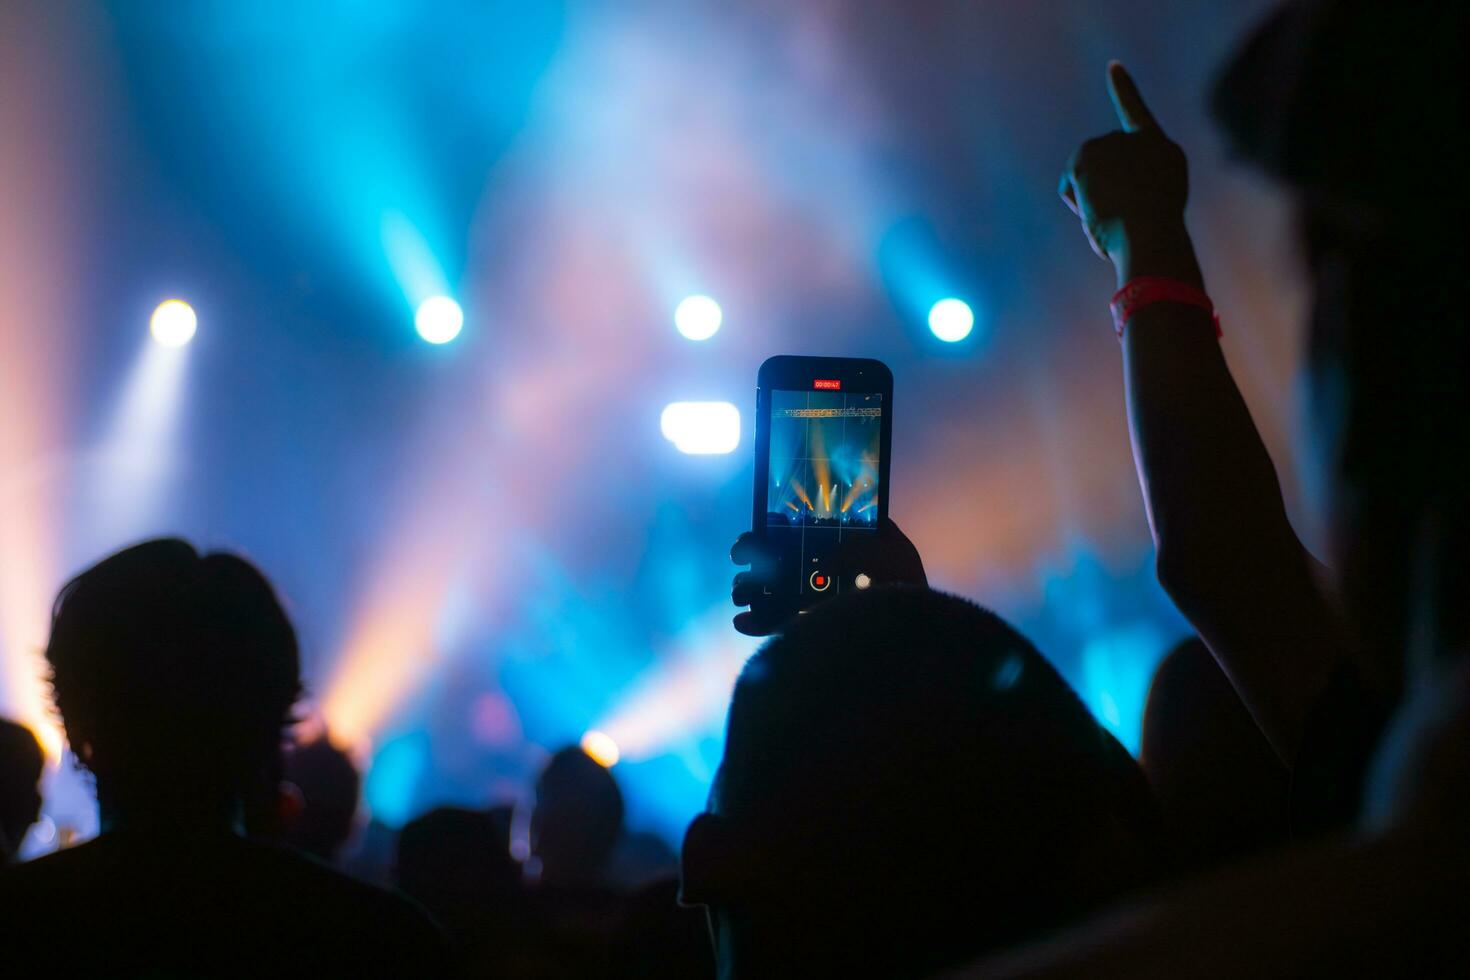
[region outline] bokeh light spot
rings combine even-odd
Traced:
[[[415,316],[416,329],[421,338],[429,343],[437,345],[448,343],[456,338],[462,331],[464,320],[464,314],[459,304],[448,296],[433,296],[426,300],[419,306]]]
[[[718,303],[707,295],[692,295],[681,301],[675,309],[674,318],[677,329],[687,339],[698,341],[707,340],[719,330],[723,320],[722,310]]]
[[[610,768],[618,762],[621,753],[617,744],[610,736],[603,732],[595,730],[591,730],[584,734],[579,745],[585,753],[599,764],[606,768]]]
[[[741,418],[738,408],[729,402],[709,402],[674,402],[664,408],[660,421],[661,433],[682,453],[696,455],[730,454],[739,446]]]
[[[971,307],[961,299],[947,298],[934,303],[927,316],[930,329],[937,338],[948,343],[958,342],[969,336],[973,329],[975,320]]]
[[[186,302],[176,299],[169,299],[159,304],[151,316],[149,327],[151,335],[156,342],[166,347],[177,348],[183,347],[193,339],[197,330],[197,317],[193,308]]]
[[[523,736],[519,719],[511,702],[501,692],[488,692],[477,697],[473,704],[470,720],[472,733],[480,743],[491,746],[506,747],[515,745]]]

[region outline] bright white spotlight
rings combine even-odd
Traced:
[[[729,454],[739,446],[741,420],[738,408],[729,402],[673,402],[663,410],[660,423],[662,433],[681,453],[699,455]]]
[[[681,301],[676,308],[674,314],[675,325],[681,334],[689,340],[702,341],[710,338],[720,329],[723,317],[721,308],[715,300],[705,295],[692,295]]]
[[[415,316],[416,329],[421,338],[429,343],[438,345],[447,343],[455,339],[461,332],[464,321],[463,311],[457,302],[449,297],[440,295],[432,297],[426,300],[419,306]]]
[[[197,330],[197,318],[194,310],[188,303],[177,299],[169,299],[159,304],[150,318],[150,333],[156,342],[166,347],[179,348],[190,342]]]
[[[596,762],[605,768],[610,768],[618,762],[621,754],[617,743],[608,735],[600,731],[592,730],[584,734],[580,742],[581,749]]]
[[[934,335],[940,340],[951,343],[961,341],[970,334],[974,325],[974,315],[970,306],[962,300],[947,297],[935,303],[929,311],[928,320],[929,326]]]

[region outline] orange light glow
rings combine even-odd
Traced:
[[[812,475],[818,483],[822,505],[820,513],[830,513],[833,509],[827,486],[836,486],[831,478],[830,463],[825,450],[824,431],[820,425],[808,424],[810,446]]]
[[[736,678],[760,641],[733,633],[723,605],[701,618],[679,641],[675,648],[655,657],[656,668],[596,728],[617,744],[622,759],[637,762],[668,750],[670,744],[707,728],[725,715]]]
[[[69,318],[67,298],[75,280],[74,252],[63,231],[74,226],[68,204],[76,199],[58,149],[43,135],[56,133],[55,121],[68,115],[47,102],[63,87],[54,80],[68,58],[58,58],[55,44],[38,45],[27,29],[0,31],[0,89],[14,96],[0,99],[0,131],[29,136],[0,141],[0,178],[10,203],[0,230],[0,308],[5,309],[6,327],[0,331],[0,712],[32,727],[52,760],[60,755],[63,739],[49,705],[41,653],[47,638],[51,598],[59,582],[59,494],[51,483],[60,455],[64,430],[63,391],[68,390],[61,361]]]
[[[605,733],[597,730],[592,730],[585,733],[580,742],[581,749],[597,763],[605,768],[611,768],[619,761],[621,753],[618,745],[615,740]]]
[[[800,482],[792,478],[788,485],[800,501],[805,505],[808,510],[814,509],[809,496]]]
[[[409,502],[409,511],[395,534],[389,536],[371,577],[358,597],[346,637],[320,701],[320,713],[333,737],[351,745],[371,743],[392,711],[426,682],[456,640],[445,620],[452,617],[451,606],[485,540],[470,529],[484,526],[476,517],[485,500],[473,491],[477,484],[461,467],[451,465],[443,467]]]

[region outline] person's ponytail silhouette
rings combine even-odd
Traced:
[[[165,538],[126,549],[86,571],[63,589],[56,603],[47,654],[55,698],[72,749],[95,778],[102,833],[93,841],[14,868],[0,879],[4,921],[16,927],[5,949],[12,962],[38,962],[63,975],[433,975],[442,969],[441,937],[431,921],[409,902],[344,877],[302,855],[243,836],[247,814],[276,790],[283,733],[301,689],[296,634],[271,586],[254,566],[232,554],[201,554],[182,540]]]

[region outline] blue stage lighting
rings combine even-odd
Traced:
[[[1080,657],[1081,676],[1075,687],[1098,719],[1135,756],[1141,749],[1142,718],[1151,677],[1162,652],[1167,649],[1167,637],[1153,622],[1144,620],[1123,627],[1100,631],[1085,644]]]
[[[954,298],[947,298],[934,303],[928,314],[928,323],[931,330],[938,339],[950,343],[961,341],[971,334],[974,324],[974,315],[970,306],[962,300]]]
[[[675,324],[680,333],[689,340],[702,341],[710,338],[718,331],[722,323],[723,317],[721,308],[715,300],[705,295],[692,295],[681,301],[676,308],[674,314]]]
[[[416,329],[421,338],[429,343],[438,345],[447,343],[455,339],[461,332],[464,321],[464,314],[458,303],[449,297],[440,295],[432,297],[424,301],[418,308],[415,318]]]
[[[197,331],[197,317],[192,307],[186,302],[176,299],[169,299],[159,304],[150,318],[150,333],[156,342],[166,347],[176,348],[183,347],[191,341]]]
[[[418,785],[428,765],[428,736],[421,731],[401,736],[387,743],[376,753],[366,774],[363,785],[363,797],[374,819],[395,829],[399,828],[413,816]]]

